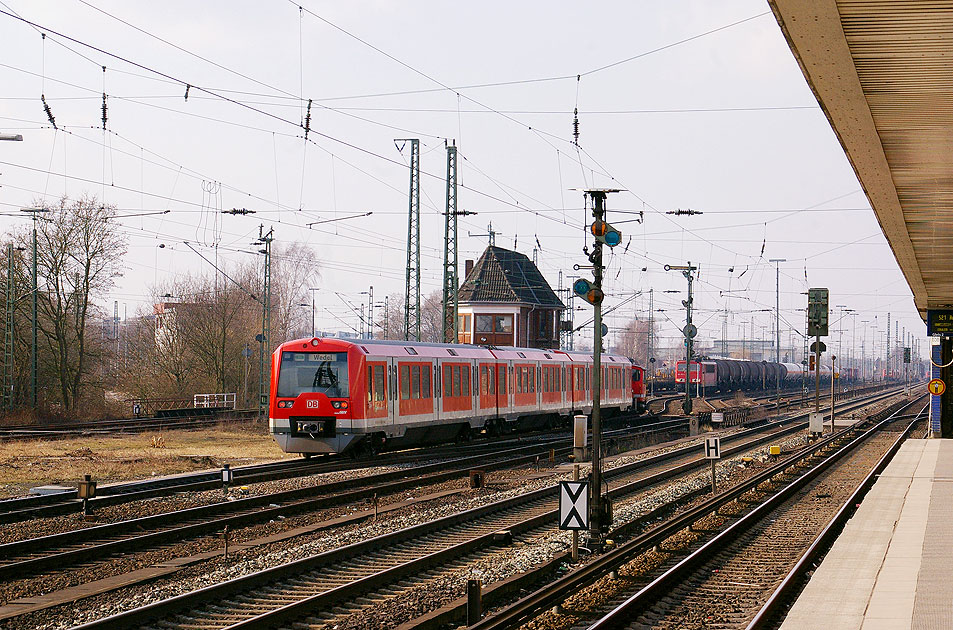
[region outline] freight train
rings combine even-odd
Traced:
[[[522,428],[554,426],[579,413],[591,413],[592,355],[583,353],[554,350],[395,341],[310,338],[283,343],[272,355],[269,407],[270,431],[284,452],[305,454],[356,452],[376,453],[383,449],[465,440],[478,431],[496,435]],[[644,370],[624,356],[606,354],[602,356],[602,382],[601,407],[609,413],[646,409]]]
[[[698,385],[698,389],[703,393],[724,392],[741,389],[762,389],[774,387],[778,382],[783,387],[801,383],[802,378],[814,379],[815,375],[804,366],[796,363],[778,363],[728,359],[704,359],[691,362],[691,374],[690,383]],[[685,367],[686,361],[676,361],[674,373],[674,384],[685,384]],[[821,383],[830,383],[831,369],[822,365],[820,371]]]

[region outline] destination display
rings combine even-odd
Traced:
[[[934,310],[932,309],[927,311],[927,332],[928,336],[953,336],[953,310]]]

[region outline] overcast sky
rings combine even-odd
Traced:
[[[423,294],[441,287],[447,139],[459,147],[459,208],[477,213],[460,219],[460,260],[478,257],[485,247],[488,222],[498,234],[496,244],[529,255],[537,245],[539,266],[555,289],[560,270],[571,276],[573,263],[585,264],[581,187],[621,187],[608,201],[609,219],[624,232],[623,244],[608,258],[606,308],[621,304],[607,321],[616,330],[631,316],[648,314],[648,289],[653,289],[663,344],[683,326],[685,278],[662,265],[700,263],[695,319],[702,340],[721,339],[726,306],[729,338],[773,329],[776,259],[787,259],[780,266],[781,332],[786,346],[792,325],[802,330],[807,286],[830,287],[832,304],[857,310],[855,341],[859,347],[866,324],[869,349],[877,321],[881,341],[888,313],[919,336],[924,330],[910,293],[842,149],[817,105],[766,3],[760,0],[635,2],[328,2],[0,0],[0,10],[39,24],[39,28],[0,14],[0,132],[24,134],[24,143],[0,142],[0,230],[25,224],[11,214],[37,200],[93,194],[128,215],[170,210],[169,214],[128,217],[120,221],[131,245],[125,273],[112,295],[130,315],[148,305],[151,287],[179,274],[212,271],[184,242],[210,257],[216,243],[223,263],[247,258],[262,222],[278,242],[303,242],[313,247],[322,265],[316,272],[319,329],[342,329],[358,322],[335,292],[358,304],[370,285],[377,299],[404,289],[409,146],[399,151],[394,138],[421,138]],[[313,100],[308,143],[301,127],[308,99]],[[579,151],[572,143],[573,108],[579,107]],[[219,210],[239,207],[257,212],[249,217],[222,215]],[[367,212],[372,216],[314,225],[305,224]],[[53,130],[40,101],[44,93],[59,130]],[[109,95],[106,131],[102,131],[102,93]],[[703,212],[694,216],[667,215],[678,208]],[[590,315],[589,305],[576,313],[577,325]]]

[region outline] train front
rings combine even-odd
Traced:
[[[357,362],[358,356],[350,357],[353,345],[339,339],[297,340],[283,344],[273,353],[269,408],[269,425],[271,433],[284,452],[301,453],[307,456],[318,453],[341,453],[358,437],[351,432],[352,404],[350,393],[354,379],[350,373],[350,367]]]

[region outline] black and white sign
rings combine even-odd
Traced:
[[[559,491],[559,528],[565,530],[584,530],[589,528],[589,494],[587,481],[561,481]]]
[[[705,459],[713,460],[721,458],[720,451],[720,437],[705,437],[704,447]]]

